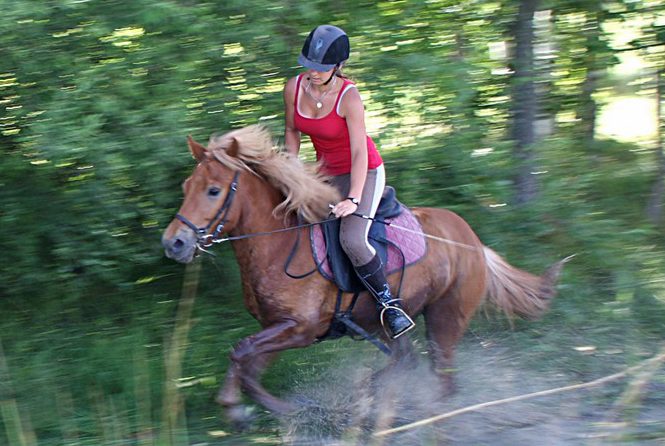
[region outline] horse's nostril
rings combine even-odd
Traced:
[[[183,241],[180,239],[176,239],[173,244],[173,248],[178,249],[184,245]]]

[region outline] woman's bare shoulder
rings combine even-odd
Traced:
[[[343,95],[342,100],[340,104],[340,115],[344,117],[355,114],[359,112],[362,113],[364,110],[364,105],[361,96],[354,84],[352,88],[347,88]]]
[[[295,76],[291,78],[285,83],[284,89],[285,93],[288,92],[295,92],[296,87],[297,85],[297,81],[299,76]]]

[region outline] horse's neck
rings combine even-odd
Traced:
[[[272,211],[280,202],[280,195],[273,189],[262,183],[257,186],[254,181],[248,182],[246,193],[240,193],[243,197],[239,223],[229,234],[233,236],[249,236],[232,241],[234,253],[239,267],[243,289],[243,300],[247,309],[259,322],[263,323],[264,313],[282,300],[292,298],[291,295],[277,292],[286,288],[284,282],[290,280],[285,271],[287,260],[294,247],[299,231],[301,240],[294,261],[288,270],[303,271],[305,267],[312,269],[309,263],[313,263],[311,253],[307,254],[308,240],[304,229],[267,234],[263,233],[285,229],[296,222],[285,222],[281,216],[272,216]]]
[[[284,198],[268,185],[257,181],[247,181],[247,191],[238,194],[242,196],[240,222],[230,233],[237,236],[250,236],[236,240],[232,244],[240,272],[243,291],[243,302],[248,311],[263,325],[268,324],[271,319],[284,314],[288,317],[293,317],[292,309],[296,301],[302,300],[309,303],[297,310],[315,312],[311,307],[321,304],[315,297],[322,298],[326,294],[311,286],[312,276],[308,276],[309,280],[295,281],[286,272],[299,275],[310,271],[315,267],[309,241],[309,230],[306,228],[282,231],[264,235],[252,235],[291,228],[297,225],[296,217],[285,221],[282,215],[272,216],[273,210]]]
[[[239,184],[238,188],[246,189],[243,195],[241,214],[237,226],[230,231],[228,235],[244,237],[233,242],[233,248],[241,269],[247,268],[259,274],[264,274],[260,271],[279,262],[284,262],[295,241],[296,231],[288,231],[270,234],[270,232],[282,230],[296,224],[292,219],[286,220],[280,215],[274,216],[273,211],[283,198],[277,191],[268,184],[255,178],[248,178],[245,185]]]

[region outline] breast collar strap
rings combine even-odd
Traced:
[[[228,216],[237,188],[239,171],[236,171],[225,198],[222,204],[214,216],[205,227],[198,227],[181,214],[175,214],[174,217],[181,221],[196,233],[197,237],[197,246],[200,248],[207,248],[211,246],[222,232],[224,227],[228,220]],[[212,233],[209,232],[212,227],[219,219],[219,222]]]

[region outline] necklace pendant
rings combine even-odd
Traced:
[[[319,110],[322,106],[322,103],[321,102],[317,102],[316,105],[316,106]]]

